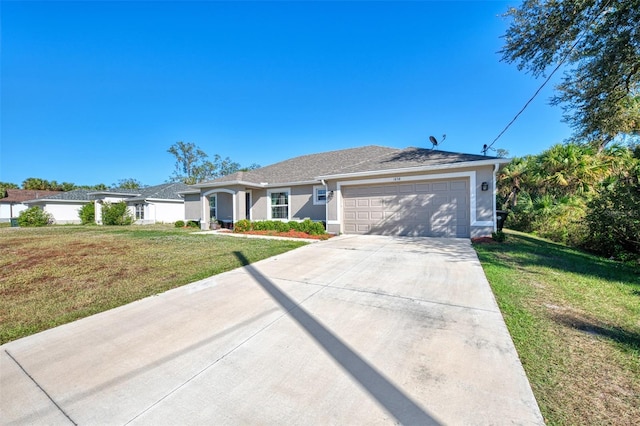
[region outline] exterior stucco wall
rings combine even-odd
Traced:
[[[317,221],[325,221],[325,216],[326,208],[325,204],[318,205],[314,205],[313,200],[313,191],[314,185],[304,185],[291,187],[291,198],[290,202],[291,208],[291,216],[292,220],[308,218]]]
[[[79,211],[85,203],[58,203],[48,202],[43,205],[44,210],[49,213],[54,217],[55,224],[80,224]]]
[[[170,202],[155,201],[153,202],[144,203],[144,220],[136,220],[135,224],[173,223],[179,220],[184,220],[184,207],[182,201]],[[129,204],[129,210],[135,218],[135,204],[142,204],[141,202]]]
[[[255,189],[252,191],[253,201],[253,205],[252,212],[253,216],[252,220],[256,221],[268,219],[268,208],[267,191],[264,189]]]
[[[201,209],[200,194],[184,194],[184,220],[188,221],[191,220],[199,221],[202,217]]]
[[[493,192],[494,184],[494,178],[493,167],[489,166],[487,167],[479,168],[476,172],[476,215],[477,221],[493,221],[494,216],[493,214],[494,202],[495,196]],[[481,189],[483,181],[487,183],[488,190],[484,191]],[[489,234],[494,231],[490,231]]]
[[[20,213],[28,208],[25,204],[19,203],[0,203],[0,222],[9,222],[12,217],[14,218],[18,217]]]

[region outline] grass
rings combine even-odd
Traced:
[[[508,231],[506,242],[474,245],[502,312],[546,422],[553,425],[637,424],[640,417],[640,266],[626,265],[593,256],[574,249],[525,234]]]
[[[191,230],[160,226],[101,227],[97,226],[56,226],[41,228],[0,228],[0,344],[106,310],[201,279],[242,266],[240,261],[232,252],[241,252],[251,263],[302,246],[304,242],[238,238],[209,235],[194,235]]]

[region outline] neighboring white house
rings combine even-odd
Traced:
[[[137,224],[170,223],[180,220],[184,220],[184,199],[178,192],[188,190],[188,186],[182,183],[168,183],[150,187],[135,189],[113,189],[101,191],[89,190],[77,190],[59,193],[52,196],[24,201],[27,206],[39,206],[52,215],[56,224],[75,224],[80,223],[79,212],[82,207],[89,203],[94,203],[96,223],[102,224],[101,206],[105,202],[115,203],[125,201]]]
[[[53,196],[62,192],[60,191],[32,190],[10,189],[5,189],[0,200],[0,222],[9,222],[11,218],[15,218],[19,216],[20,213],[28,208],[24,201]]]

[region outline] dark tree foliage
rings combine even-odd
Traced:
[[[126,189],[138,189],[146,187],[141,182],[136,179],[132,178],[128,178],[126,179],[121,179],[116,183],[112,185],[113,188]]]
[[[567,67],[562,82],[556,87],[558,94],[552,98],[552,104],[559,104],[563,107],[566,121],[574,128],[576,140],[595,142],[601,148],[619,135],[640,135],[640,0],[525,0],[519,8],[511,8],[505,15],[513,19],[504,37],[506,42],[502,52],[504,61],[517,64],[518,68],[528,70],[536,77],[544,75],[564,63]]]
[[[608,185],[604,185],[598,195],[588,203],[589,210],[586,219],[588,227],[588,235],[584,245],[588,249],[607,256],[613,256],[621,258],[632,256],[640,257],[640,163],[635,169]]]
[[[231,174],[241,170],[248,170],[260,167],[256,164],[253,164],[247,168],[241,168],[240,164],[231,160],[229,157],[223,158],[216,153],[212,161],[208,159],[208,155],[193,143],[186,143],[182,141],[178,141],[167,150],[176,158],[175,169],[173,174],[170,178],[171,181],[180,181],[186,184],[193,184]]]

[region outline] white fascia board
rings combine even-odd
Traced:
[[[262,182],[260,183],[244,181],[229,181],[210,184],[199,184],[193,185],[201,188],[216,188],[225,187],[233,185],[241,185],[256,188],[275,188],[307,185],[314,184],[318,184],[322,181],[318,180],[307,180],[309,181],[287,182],[280,182],[274,183]],[[183,191],[179,193],[192,193]],[[199,192],[192,192],[197,193]]]
[[[360,172],[318,176],[318,180],[346,179],[344,178],[362,177],[375,176],[391,174],[400,174],[431,171],[444,170],[463,168],[469,168],[486,166],[498,164],[506,164],[510,162],[510,159],[493,159],[489,160],[472,161],[435,165],[393,169]]]
[[[209,183],[202,183],[191,185],[198,188],[211,188],[224,187],[232,185],[241,185],[257,187],[261,187],[263,185],[252,182],[236,180],[234,181],[217,182]],[[192,193],[192,192],[183,191],[180,193]],[[197,191],[193,193],[198,193]]]
[[[91,203],[95,201],[96,200],[80,200],[58,199],[37,199],[35,200],[31,200],[22,202],[22,204],[26,204],[27,205],[29,204],[48,203]]]
[[[277,188],[294,186],[311,185],[316,185],[321,184],[321,180],[307,180],[309,181],[288,182],[270,183],[272,184],[267,183],[262,185],[261,186],[265,188]]]
[[[181,191],[175,192],[179,195],[194,194],[198,194],[201,192],[198,190],[184,190],[186,191]]]
[[[143,200],[146,202],[159,202],[178,203],[184,203],[184,200],[180,199],[181,200],[175,199],[161,199],[151,198],[147,198]]]
[[[89,195],[106,195],[123,196],[121,197],[130,196],[139,196],[140,194],[139,192],[135,193],[125,193],[117,192],[103,191],[99,191],[97,192],[91,192],[86,194]]]

